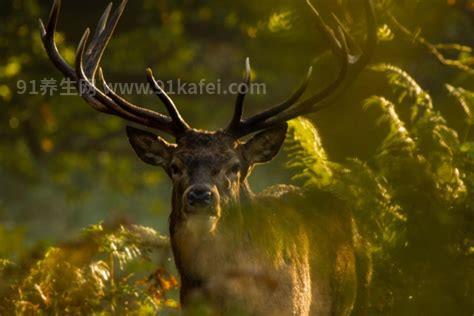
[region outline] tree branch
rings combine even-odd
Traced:
[[[391,13],[387,14],[390,23],[392,27],[396,29],[407,37],[414,42],[419,44],[423,46],[433,55],[444,65],[458,69],[474,76],[474,68],[470,67],[470,65],[474,64],[474,57],[470,58],[466,61],[462,61],[448,58],[442,52],[442,50],[448,50],[460,52],[470,53],[473,51],[470,47],[457,44],[433,44],[425,38],[421,36],[419,32],[414,32],[410,30],[399,22]]]

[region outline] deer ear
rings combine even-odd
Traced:
[[[127,135],[131,144],[133,148],[137,154],[144,162],[152,165],[166,167],[171,159],[171,153],[175,146],[170,144],[160,137],[152,133],[131,127],[127,126]]]
[[[265,163],[271,161],[278,153],[282,146],[286,136],[288,125],[285,123],[278,127],[266,130],[257,134],[246,143],[243,146],[243,153],[244,157],[250,165],[260,163]]]

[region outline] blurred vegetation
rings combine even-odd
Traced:
[[[290,156],[289,167],[297,171],[295,179],[308,188],[315,187],[332,192],[352,205],[360,234],[369,242],[373,260],[373,282],[371,286],[371,309],[374,314],[391,315],[444,315],[448,314],[467,315],[474,309],[472,286],[474,281],[472,267],[474,251],[472,218],[474,214],[473,193],[473,142],[461,140],[456,131],[451,128],[441,114],[435,110],[431,98],[408,73],[392,65],[382,64],[372,67],[375,71],[384,73],[393,89],[394,102],[382,96],[372,96],[363,103],[366,110],[375,112],[378,123],[387,127],[383,139],[374,155],[367,161],[351,158],[341,163],[335,163],[328,160],[317,131],[309,121],[302,119],[291,122],[291,137],[286,148]],[[473,100],[466,100],[461,93],[455,97],[470,109],[474,107]],[[409,109],[410,115],[408,119],[402,119],[399,113],[405,107]]]
[[[317,132],[307,120],[294,120],[286,151],[276,162],[258,169],[251,182],[258,191],[273,183],[290,181],[335,192],[353,204],[361,235],[370,241],[374,259],[374,269],[371,306],[373,315],[471,315],[473,311],[473,228],[474,144],[472,128],[474,121],[474,0],[422,0],[412,1],[376,0],[380,42],[373,65],[327,111],[309,118],[318,128]],[[141,164],[128,146],[122,121],[94,112],[77,97],[43,94],[37,85],[37,94],[19,94],[18,80],[41,82],[44,78],[62,81],[42,50],[36,19],[47,16],[51,2],[34,0],[1,1],[0,6],[0,288],[0,314],[22,313],[154,313],[165,310],[173,314],[176,294],[164,295],[176,286],[169,257],[160,234],[139,224],[166,233],[171,188],[163,172]],[[266,83],[268,94],[249,97],[247,109],[250,114],[287,96],[311,63],[316,69],[311,89],[315,89],[334,77],[337,66],[325,49],[327,45],[315,29],[303,1],[165,1],[142,0],[130,2],[102,63],[109,79],[119,82],[145,82],[144,69],[149,66],[156,70],[162,80],[180,79],[185,82],[214,81],[232,82],[241,78],[244,58],[252,56],[255,80]],[[94,26],[108,1],[64,1],[60,24],[61,51],[72,62],[77,41],[86,26]],[[233,97],[229,95],[174,96],[185,117],[197,127],[215,129],[225,125],[232,112]],[[325,16],[334,11],[359,39],[363,37],[361,0],[320,0],[317,4]],[[159,101],[147,96],[129,96],[138,103],[156,106]],[[288,162],[291,169],[280,168]]]
[[[91,226],[83,231],[81,238],[47,249],[34,264],[29,263],[36,258],[24,257],[15,263],[4,259],[0,264],[0,276],[3,282],[0,287],[0,313],[5,314],[30,315],[67,313],[68,315],[119,314],[153,315],[166,310],[175,312],[179,306],[176,300],[168,297],[169,293],[177,289],[177,279],[167,271],[172,270],[171,263],[168,259],[170,250],[168,239],[160,235],[152,229],[134,225],[118,224],[111,226],[100,224]]]

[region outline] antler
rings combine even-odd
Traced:
[[[364,51],[357,56],[351,55],[348,48],[347,40],[349,39],[352,46],[356,46],[354,41],[334,14],[333,18],[337,26],[337,33],[325,23],[318,11],[309,0],[306,1],[314,15],[318,27],[328,41],[332,52],[339,59],[341,64],[339,72],[335,80],[322,90],[306,99],[298,102],[298,101],[304,93],[308,85],[312,72],[312,68],[309,68],[307,75],[301,85],[293,94],[290,98],[279,104],[269,109],[259,113],[247,119],[242,119],[243,107],[243,102],[245,95],[239,94],[233,118],[225,132],[237,138],[240,138],[257,131],[267,129],[281,124],[296,117],[320,111],[329,105],[328,100],[342,87],[346,87],[351,84],[360,72],[364,69],[371,59],[377,43],[377,33],[374,9],[371,0],[365,0],[365,7],[368,33]],[[248,87],[249,83],[246,74],[245,86]],[[247,60],[247,73],[251,72]],[[349,80],[345,79],[349,76]]]
[[[88,46],[90,31],[87,27],[77,49],[75,63],[75,68],[71,67],[64,59],[59,52],[55,40],[55,36],[61,4],[61,0],[55,0],[46,27],[40,19],[41,35],[44,47],[51,61],[65,76],[76,83],[83,99],[98,111],[112,115],[118,116],[126,120],[170,134],[178,137],[188,130],[189,126],[183,119],[171,99],[159,86],[154,79],[153,87],[155,92],[164,103],[167,109],[169,116],[132,104],[114,92],[106,85],[100,64],[104,52],[110,40],[128,1],[124,0],[111,16],[112,2],[108,5],[98,24],[93,37]],[[102,91],[95,86],[94,82],[97,71],[105,89]]]

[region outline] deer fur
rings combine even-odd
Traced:
[[[332,194],[315,190],[305,192],[295,187],[281,185],[269,188],[260,194],[254,194],[248,185],[248,178],[255,164],[267,162],[278,153],[286,134],[286,126],[259,133],[246,143],[238,141],[222,132],[213,133],[194,131],[179,139],[176,145],[171,145],[150,133],[130,128],[128,132],[130,140],[138,155],[147,162],[161,166],[167,171],[173,182],[172,211],[170,217],[170,234],[175,261],[181,278],[181,302],[186,310],[205,303],[215,314],[225,315],[237,310],[245,315],[350,315],[357,298],[365,295],[364,284],[368,271],[358,271],[357,261],[359,253],[352,217],[346,206]],[[211,210],[188,211],[185,199],[188,188],[198,184],[206,184],[216,197]],[[227,172],[235,164],[239,166],[234,175]],[[173,174],[173,168],[181,168],[179,175]]]

